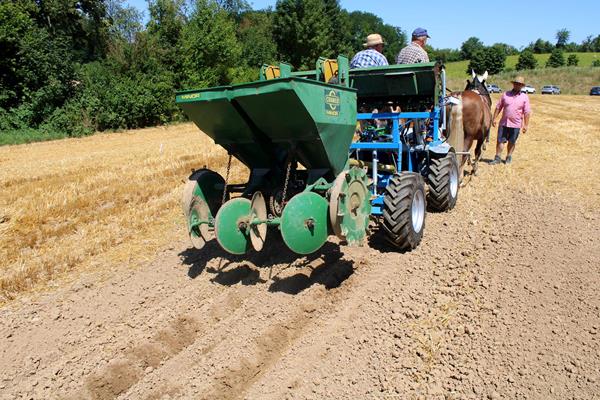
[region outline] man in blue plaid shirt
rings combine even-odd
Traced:
[[[384,43],[382,36],[378,34],[372,34],[367,37],[367,42],[363,44],[366,49],[357,53],[351,61],[350,66],[353,69],[360,68],[364,68],[376,66],[385,66],[389,65],[386,57],[382,54]]]

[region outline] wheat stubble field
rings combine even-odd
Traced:
[[[0,301],[10,300],[18,293],[39,287],[56,278],[91,267],[97,270],[116,262],[135,263],[152,259],[157,250],[170,242],[180,222],[178,206],[181,186],[193,168],[211,165],[224,175],[227,155],[190,124],[165,128],[153,128],[140,131],[99,135],[81,139],[75,139],[0,148],[0,232],[2,236],[0,251]],[[241,165],[235,165],[232,176],[237,179],[244,173]]]
[[[299,259],[275,243],[261,253],[242,258],[228,256],[211,243],[200,253],[189,249],[178,203],[182,184],[191,169],[207,165],[224,175],[227,155],[190,124],[26,145],[0,148],[0,357],[0,398],[257,398],[406,398],[411,399],[600,398],[600,182],[596,168],[600,149],[600,98],[577,96],[542,97],[531,96],[534,113],[529,132],[521,138],[511,166],[486,166],[461,190],[458,207],[449,214],[428,214],[424,242],[410,254],[389,253],[375,237],[367,248],[350,248],[333,241],[314,257]],[[234,163],[233,180],[244,180],[246,170]],[[494,156],[489,148],[484,158]]]

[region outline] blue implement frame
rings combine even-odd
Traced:
[[[382,173],[378,171],[378,152],[383,151],[393,154],[396,170],[400,171],[420,172],[417,154],[433,150],[437,153],[447,153],[451,148],[440,139],[439,133],[440,123],[440,116],[443,112],[442,106],[435,106],[432,111],[420,112],[378,113],[360,113],[356,116],[358,121],[373,120],[392,120],[391,141],[379,142],[356,142],[351,144],[349,152],[372,151],[371,177],[373,181],[371,188],[371,195],[372,215],[383,215],[384,190],[393,174],[386,172]],[[410,123],[430,118],[432,129],[431,135],[428,135],[428,141],[422,145],[412,146],[401,139],[401,131]],[[415,129],[420,124],[414,123]],[[405,119],[404,125],[400,120]],[[406,163],[403,162],[406,157]]]

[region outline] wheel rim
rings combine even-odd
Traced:
[[[450,193],[452,198],[454,198],[457,196],[458,188],[458,171],[456,165],[453,163],[451,168],[449,177],[450,181]]]
[[[412,226],[415,232],[420,232],[423,226],[425,211],[425,198],[423,193],[421,190],[417,190],[414,194],[411,207],[412,221]]]

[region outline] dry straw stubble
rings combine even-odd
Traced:
[[[157,250],[172,241],[181,223],[178,204],[182,184],[192,169],[208,165],[224,175],[227,154],[190,123],[166,128],[154,128],[122,133],[102,134],[90,137],[0,148],[0,303],[13,299],[18,293],[39,287],[68,272],[83,270],[92,267],[99,270],[120,263],[135,264],[154,257]],[[231,178],[241,180],[245,175],[245,168],[235,162]]]

